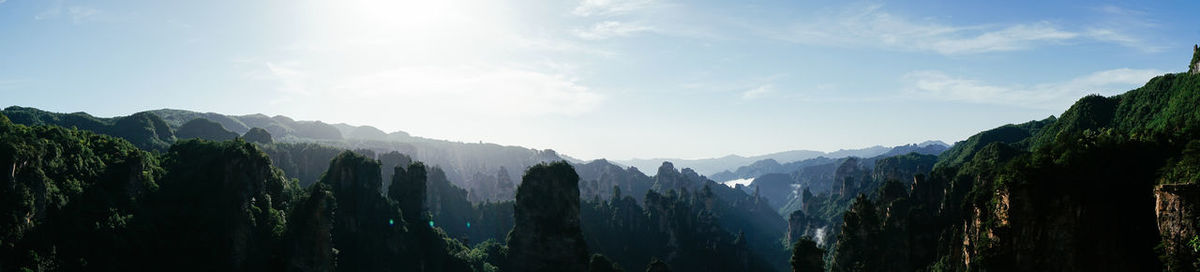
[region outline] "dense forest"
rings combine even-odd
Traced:
[[[149,111],[121,117],[101,118],[84,113],[54,113],[13,106],[0,112],[0,166],[4,166],[0,193],[0,271],[83,271],[136,270],[234,271],[257,270],[322,271],[952,271],[981,270],[1016,271],[1194,271],[1200,267],[1200,91],[1199,48],[1186,72],[1158,76],[1139,88],[1117,96],[1084,96],[1058,117],[1000,126],[974,135],[949,147],[928,143],[894,147],[870,157],[816,157],[782,163],[768,158],[720,173],[722,179],[752,179],[751,183],[728,186],[688,168],[664,161],[652,175],[604,160],[570,161],[552,151],[421,139],[362,126],[334,125],[261,115],[235,116],[172,110]]]

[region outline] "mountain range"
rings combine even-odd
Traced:
[[[690,168],[705,175],[711,175],[728,170],[734,170],[739,167],[765,160],[773,160],[780,163],[800,161],[820,157],[833,158],[856,157],[873,157],[891,151],[895,148],[876,145],[859,149],[845,149],[829,152],[806,150],[793,150],[754,156],[729,155],[717,158],[690,159],[670,158],[637,159],[623,160],[613,160],[618,164],[636,167],[640,169],[652,169],[663,162],[668,161],[680,166]],[[916,144],[921,147],[936,145],[948,147],[949,145],[941,141],[932,140]]]

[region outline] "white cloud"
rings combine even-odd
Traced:
[[[589,28],[585,29],[575,29],[574,34],[580,38],[590,40],[601,40],[618,37],[626,37],[640,32],[653,31],[653,28],[635,23],[625,23],[617,21],[605,21],[596,24]]]
[[[70,6],[67,10],[74,23],[81,23],[91,19],[96,18],[94,17],[102,12],[97,9],[88,7],[80,6]]]
[[[608,16],[624,14],[650,7],[655,4],[655,0],[582,0],[578,6],[572,12],[572,14],[583,17],[594,16]]]
[[[1147,18],[1146,13],[1138,10],[1128,9],[1110,5],[1105,5],[1095,9],[1101,16],[1102,20],[1094,23],[1083,32],[1088,38],[1100,41],[1113,43],[1147,52],[1160,52],[1166,47],[1146,41],[1137,34],[1146,30],[1156,28],[1158,24]]]
[[[771,94],[775,92],[774,87],[768,84],[769,85],[763,85],[746,91],[741,94],[741,98],[744,100],[752,100],[764,97]]]
[[[723,184],[732,188],[734,188],[738,185],[747,186],[751,184],[753,182],[754,178],[746,178],[742,179],[737,179],[723,182],[722,184]]]
[[[332,77],[306,71],[297,67],[267,63],[267,70],[279,83],[279,89],[289,101],[279,101],[287,104],[293,101],[344,104],[371,105],[363,108],[397,108],[406,113],[436,113],[459,116],[465,119],[484,117],[535,117],[551,115],[574,115],[592,111],[604,100],[603,96],[569,78],[563,76],[516,68],[489,66],[461,66],[443,67],[435,66],[401,67],[345,77]],[[361,114],[372,114],[372,110]]]
[[[957,55],[1024,50],[1047,44],[1056,44],[1085,39],[1114,43],[1131,47],[1141,47],[1144,43],[1122,30],[1114,28],[1094,28],[1083,32],[1067,30],[1053,23],[1045,21],[1005,25],[952,25],[930,20],[915,20],[884,11],[880,4],[848,9],[794,24],[784,30],[770,33],[771,37],[796,43],[822,46],[851,47],[868,47],[907,51],[924,51],[947,55]]]
[[[985,104],[993,104],[1048,109],[1062,109],[1084,95],[1092,94],[1113,95],[1141,85],[1153,77],[1164,73],[1158,70],[1122,68],[1095,72],[1066,81],[1023,86],[1019,85],[1002,86],[990,84],[977,80],[955,77],[939,71],[917,71],[906,74],[903,78],[911,84],[905,92],[908,96],[929,99]]]
[[[946,55],[980,53],[1000,51],[1011,51],[1028,49],[1040,42],[1064,41],[1078,37],[1078,34],[1061,30],[1047,23],[1017,25],[994,31],[986,32],[977,35],[960,38],[952,38],[934,39],[926,41],[921,41],[914,45],[921,47],[925,50],[931,50]]]
[[[34,16],[34,20],[47,20],[60,18],[65,13],[71,19],[73,23],[78,24],[98,19],[104,13],[102,10],[90,7],[76,5],[64,6],[64,1],[59,0],[53,2],[43,10]],[[0,0],[1,4],[5,0]]]
[[[40,12],[34,16],[34,20],[44,20],[49,19],[56,18],[60,16],[62,12],[62,1],[61,0],[55,1],[46,9]]]
[[[1094,40],[1113,43],[1147,52],[1159,52],[1165,49],[1162,46],[1151,44],[1126,32],[1115,29],[1105,28],[1090,28],[1085,33],[1086,36]]]

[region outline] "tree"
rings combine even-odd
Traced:
[[[269,144],[273,143],[272,135],[266,130],[261,128],[255,127],[246,132],[242,137],[245,141],[250,142],[262,144]]]
[[[517,191],[514,214],[515,224],[507,239],[510,257],[509,266],[513,271],[585,271],[588,264],[588,250],[580,225],[580,201],[578,185],[579,178],[573,167],[565,161],[536,165],[527,170]]]
[[[207,119],[197,118],[185,123],[176,130],[176,136],[180,139],[191,139],[196,138],[215,141],[219,141],[230,140],[239,136],[236,133],[228,131],[220,124]]]
[[[648,272],[670,272],[670,271],[667,265],[662,261],[656,258],[651,261],[651,262],[647,267],[645,271]]]
[[[625,270],[622,269],[602,254],[593,254],[590,259],[588,272],[622,272]]]
[[[792,267],[792,272],[824,271],[824,259],[823,261],[824,252],[815,242],[807,238],[802,238],[793,245],[790,263]]]

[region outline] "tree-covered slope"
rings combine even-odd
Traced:
[[[218,142],[199,140],[180,141],[159,156],[142,150],[121,139],[82,130],[51,126],[19,126],[0,114],[0,165],[6,166],[0,193],[0,270],[71,271],[152,270],[215,271],[276,270],[317,271],[406,270],[461,271],[495,269],[485,251],[474,251],[425,223],[423,202],[415,209],[417,215],[404,218],[399,201],[383,196],[379,162],[348,151],[339,155],[321,169],[329,169],[320,181],[304,189],[271,164],[271,160],[257,145],[238,140]],[[417,176],[402,172],[398,188],[408,187]]]
[[[11,106],[0,112],[9,117],[13,123],[27,125],[51,125],[69,128],[75,128],[122,138],[143,149],[155,151],[164,151],[176,140],[173,131],[166,122],[157,115],[147,112],[136,113],[129,116],[106,118],[95,117],[83,112],[69,113],[54,113],[31,108]]]
[[[838,271],[890,269],[899,270],[1158,270],[1164,267],[1179,271],[1194,270],[1195,253],[1185,245],[1196,236],[1196,219],[1180,215],[1195,214],[1200,195],[1188,193],[1196,182],[1195,148],[1200,145],[1200,75],[1168,74],[1153,78],[1144,86],[1114,97],[1090,96],[1082,98],[1058,118],[1006,126],[980,133],[944,152],[932,174],[905,191],[852,207],[845,216],[854,215],[856,220],[839,231],[841,239],[832,258],[832,267]],[[1181,184],[1169,188],[1156,185],[1161,183]],[[878,252],[898,252],[904,254],[882,254]]]
[[[155,157],[123,140],[86,131],[52,126],[26,126],[13,124],[4,115],[0,115],[0,165],[4,172],[0,189],[0,270],[16,270],[21,267],[36,270],[84,270],[90,267],[132,267],[122,261],[121,254],[132,253],[131,221],[146,195],[158,190],[157,181],[163,174]]]
[[[170,109],[162,109],[109,118],[94,117],[86,113],[55,113],[32,108],[12,106],[0,112],[10,117],[14,123],[28,125],[54,125],[85,130],[123,138],[140,148],[158,152],[166,151],[177,139],[229,140],[242,134],[255,138],[250,141],[266,145],[265,150],[275,158],[276,167],[283,168],[287,177],[300,179],[303,185],[313,184],[325,170],[326,162],[342,150],[368,151],[373,154],[399,152],[442,169],[449,180],[469,193],[468,199],[474,203],[512,200],[521,170],[538,163],[562,160],[553,150],[537,150],[515,146],[505,146],[487,143],[468,143],[413,137],[404,132],[384,133],[378,129],[368,126],[333,125],[318,121],[297,121],[285,116],[270,117],[260,114],[237,116]]]

